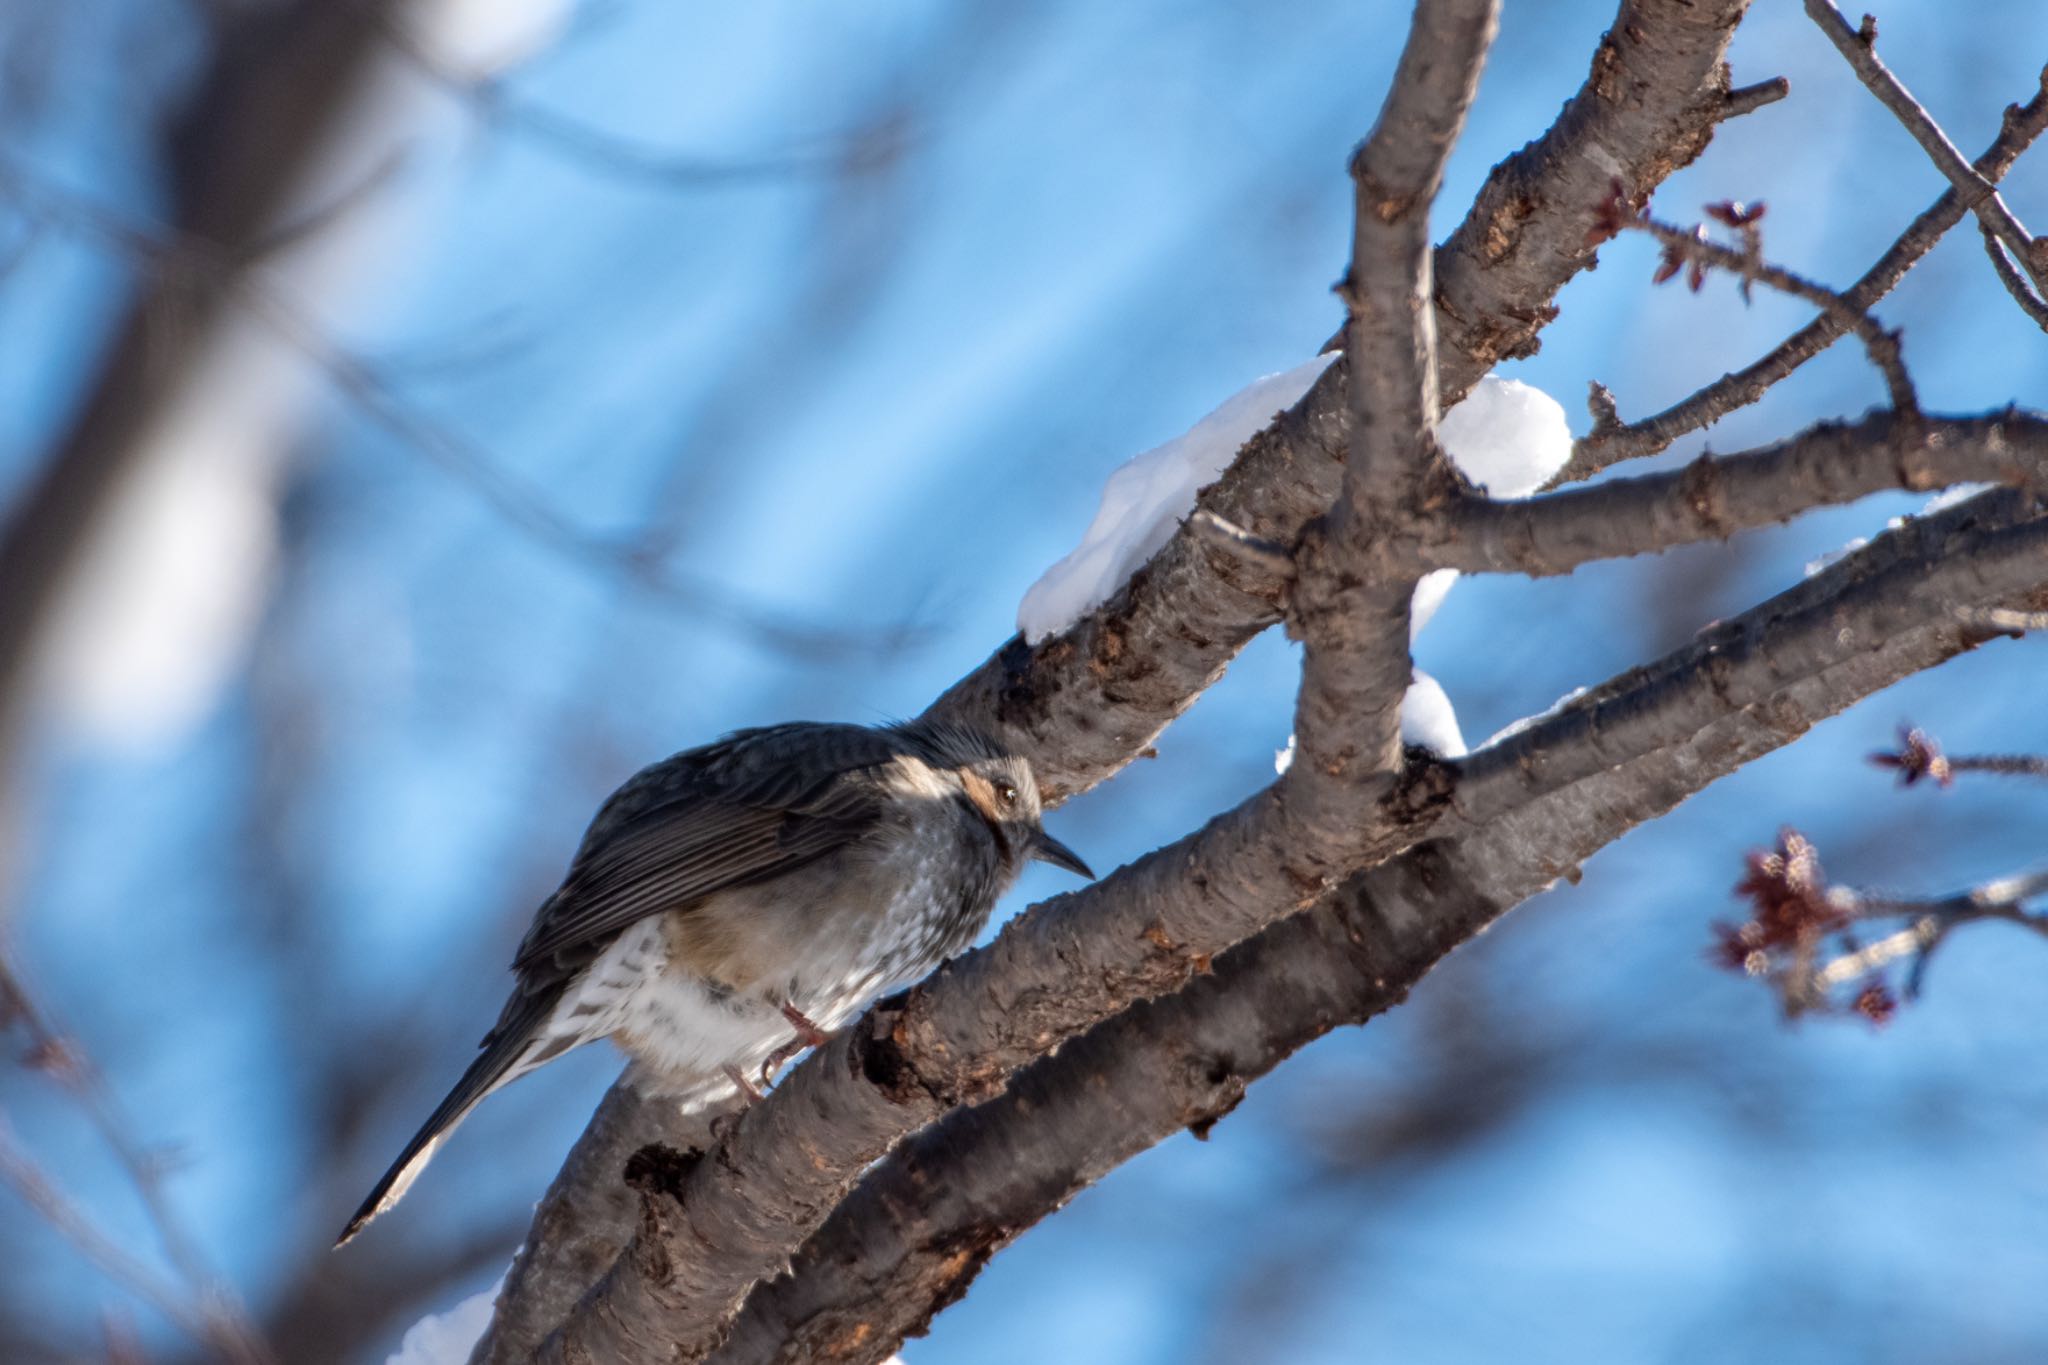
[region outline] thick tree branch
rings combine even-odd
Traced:
[[[1534,352],[1537,332],[1556,315],[1550,300],[1595,259],[1584,238],[1590,215],[1616,175],[1641,195],[1702,152],[1729,105],[1724,53],[1749,0],[1624,0],[1582,87],[1543,136],[1495,167],[1460,227],[1434,254],[1435,309],[1441,400],[1455,403],[1497,360]],[[998,727],[1008,743],[1029,757],[1055,803],[1107,779],[1144,750],[1211,683],[1246,642],[1281,619],[1279,586],[1269,575],[1248,573],[1195,532],[1175,536],[1112,600],[1063,634],[1032,648],[1014,639],[935,702],[931,710]],[[1289,545],[1334,502],[1352,429],[1348,358],[1337,360],[1300,405],[1247,445],[1230,472],[1203,494],[1202,507],[1255,535]]]
[[[1435,255],[1441,385],[1447,397],[1458,397],[1499,358],[1532,350],[1536,331],[1554,315],[1548,300],[1593,258],[1584,241],[1586,214],[1616,173],[1645,190],[1697,156],[1730,106],[1723,54],[1748,1],[1624,0],[1585,85],[1546,135],[1495,169],[1463,226]],[[932,710],[994,728],[1030,759],[1054,802],[1097,784],[1132,760],[1215,679],[1240,647],[1280,619],[1280,584],[1191,533],[1175,537],[1116,597],[1062,635],[1033,650],[1014,640],[934,703]],[[1347,365],[1340,359],[1303,404],[1247,446],[1231,473],[1204,494],[1203,507],[1269,540],[1288,544],[1334,500],[1350,425],[1346,407]],[[592,1181],[616,1164],[578,1159],[549,1198],[571,1208],[609,1206]],[[525,1359],[537,1341],[531,1336],[494,1329],[475,1358],[495,1362]],[[500,1314],[531,1322],[510,1292]],[[540,1255],[550,1229],[535,1229],[526,1256]],[[643,1141],[660,1140],[664,1126],[646,1115]],[[596,1147],[619,1141],[610,1131]]]
[[[2010,495],[1912,523],[1657,663],[1617,678],[1524,733],[1545,748],[1544,729],[1603,730],[1601,715],[1675,707],[1663,740],[1450,839],[1435,839],[1356,877],[1309,913],[1282,921],[1228,954],[1172,997],[1135,1007],[1024,1071],[996,1101],[956,1113],[908,1143],[872,1174],[803,1250],[789,1275],[756,1292],[716,1365],[877,1361],[961,1295],[992,1254],[1122,1160],[1188,1126],[1200,1133],[1239,1101],[1247,1085],[1314,1037],[1395,1006],[1441,957],[1610,841],[1861,698],[1992,638],[1955,620],[1955,601],[2037,601],[2048,595],[2048,530],[2030,500]],[[1689,693],[1714,711],[1710,719],[1681,698]]]
[[[1884,411],[1855,423],[1821,425],[1756,451],[1724,456],[1704,455],[1680,469],[1609,481],[1514,503],[1464,497],[1446,517],[1446,539],[1429,550],[1429,564],[1472,572],[1511,572],[1540,576],[1563,574],[1593,560],[1650,553],[1790,520],[1803,512],[1889,490],[1925,491],[1971,480],[2048,487],[2048,416],[2010,411],[1989,416],[1906,418]]]
[[[768,1273],[804,1239],[869,1163],[950,1108],[990,1099],[1013,1071],[1135,1001],[1175,991],[1255,929],[1315,901],[1324,883],[1295,866],[1284,811],[1270,788],[1198,832],[1153,853],[1093,887],[1034,907],[1009,925],[993,945],[956,960],[909,994],[884,1002],[749,1112],[707,1158],[658,1181],[631,1247],[541,1356],[544,1360],[632,1354],[634,1341],[660,1340],[687,1359],[716,1347],[702,1316]],[[1880,634],[1897,618],[1937,612],[1952,637],[1969,631],[1948,612],[1973,597],[1933,584],[1904,589],[1889,581],[1845,592],[1831,612],[1796,617],[1780,627],[1716,632],[1701,642],[1702,658],[1637,671],[1576,707],[1471,756],[1437,828],[1446,836],[1482,829],[1529,801],[1680,742],[1738,709],[1768,700],[1781,679],[1824,666],[1845,648],[1840,612],[1854,606]],[[2000,540],[1970,545],[1960,566],[1997,599],[2035,582],[2048,526],[2029,522]],[[1436,811],[1410,803],[1405,812],[1382,810],[1365,863],[1411,845]]]
[[[1340,849],[1370,828],[1360,819],[1392,792],[1401,763],[1400,708],[1409,680],[1409,608],[1421,573],[1416,534],[1433,509],[1427,489],[1434,475],[1440,494],[1453,491],[1434,440],[1438,403],[1429,216],[1498,23],[1498,0],[1420,0],[1387,100],[1371,134],[1353,155],[1354,233],[1350,268],[1338,291],[1347,304],[1346,350],[1354,377],[1347,396],[1352,428],[1339,497],[1303,540],[1289,623],[1306,644],[1295,720],[1299,757],[1282,784],[1289,811],[1318,846]]]

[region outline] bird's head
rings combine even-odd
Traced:
[[[1032,768],[1023,757],[1006,751],[978,731],[952,727],[931,727],[925,732],[940,766],[955,774],[965,800],[988,825],[1013,873],[1028,859],[1042,860],[1092,880],[1095,874],[1078,854],[1043,830],[1041,798]]]

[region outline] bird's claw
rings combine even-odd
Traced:
[[[785,1002],[780,1007],[780,1011],[796,1031],[796,1038],[775,1051],[761,1065],[760,1082],[765,1085],[784,1063],[807,1048],[822,1046],[830,1037],[793,1005]]]

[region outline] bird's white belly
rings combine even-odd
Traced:
[[[796,1030],[780,1009],[784,1001],[760,994],[727,990],[692,973],[667,968],[667,947],[658,917],[642,921],[626,929],[587,970],[557,1008],[546,1034],[573,1036],[578,1043],[608,1036],[643,1066],[679,1083],[718,1075],[729,1065],[751,1079],[769,1056],[796,1038]],[[884,983],[874,971],[857,968],[846,979],[798,985],[789,1002],[827,1032],[842,1026]]]

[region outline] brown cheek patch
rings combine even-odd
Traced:
[[[1011,843],[1004,821],[1004,814],[991,783],[978,772],[968,769],[961,771],[962,788],[969,800],[984,820],[1005,860],[1010,860],[1013,856]]]
[[[1000,825],[1003,818],[992,784],[978,772],[968,769],[961,772],[962,786],[969,799],[985,819],[992,825]]]

